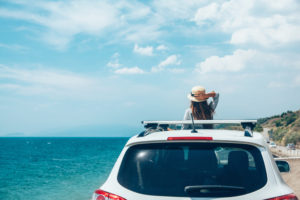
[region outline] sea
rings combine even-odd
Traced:
[[[112,168],[122,149],[129,138],[84,138],[80,137],[76,138],[45,138],[26,138],[22,137],[16,138],[8,138],[4,137],[0,139],[0,200],[87,200],[91,199],[92,193],[102,185],[108,176]]]

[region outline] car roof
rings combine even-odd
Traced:
[[[251,144],[259,146],[267,146],[264,138],[261,133],[254,132],[252,137],[248,137],[250,136],[245,136],[245,132],[243,131],[230,130],[214,129],[198,129],[196,133],[191,133],[191,130],[182,130],[164,131],[160,131],[151,133],[151,134],[140,137],[139,135],[134,136],[127,142],[126,146],[130,146],[135,144],[144,143],[171,142],[167,140],[170,137],[210,137],[213,139],[211,140],[176,140],[176,142],[180,141],[189,142],[215,142],[238,143],[244,143]]]

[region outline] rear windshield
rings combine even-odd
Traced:
[[[128,189],[138,193],[152,195],[167,196],[190,197],[225,197],[242,195],[252,192],[261,188],[266,184],[267,180],[264,163],[259,149],[253,146],[244,144],[214,143],[166,143],[156,144],[142,144],[133,146],[128,149],[122,161],[118,175],[118,180],[121,185]]]

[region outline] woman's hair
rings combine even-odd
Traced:
[[[207,101],[201,102],[195,102],[191,101],[191,103],[190,107],[192,111],[192,114],[195,120],[209,120],[213,119],[213,115],[214,111],[208,104]],[[210,124],[203,126],[203,128],[212,128],[212,125],[208,125]]]

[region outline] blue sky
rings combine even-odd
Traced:
[[[182,119],[185,110],[189,104],[187,94],[194,85],[204,85],[208,91],[214,90],[220,93],[220,102],[214,118],[222,119],[257,118],[278,114],[287,110],[296,110],[300,108],[300,2],[296,0],[275,1],[259,0],[248,1],[238,0],[225,0],[211,1],[207,0],[121,1],[92,0],[88,1],[78,0],[62,1],[0,0],[0,136],[19,133],[29,136],[61,135],[72,136],[89,136],[132,135],[131,131],[139,130],[141,120],[175,120]]]

